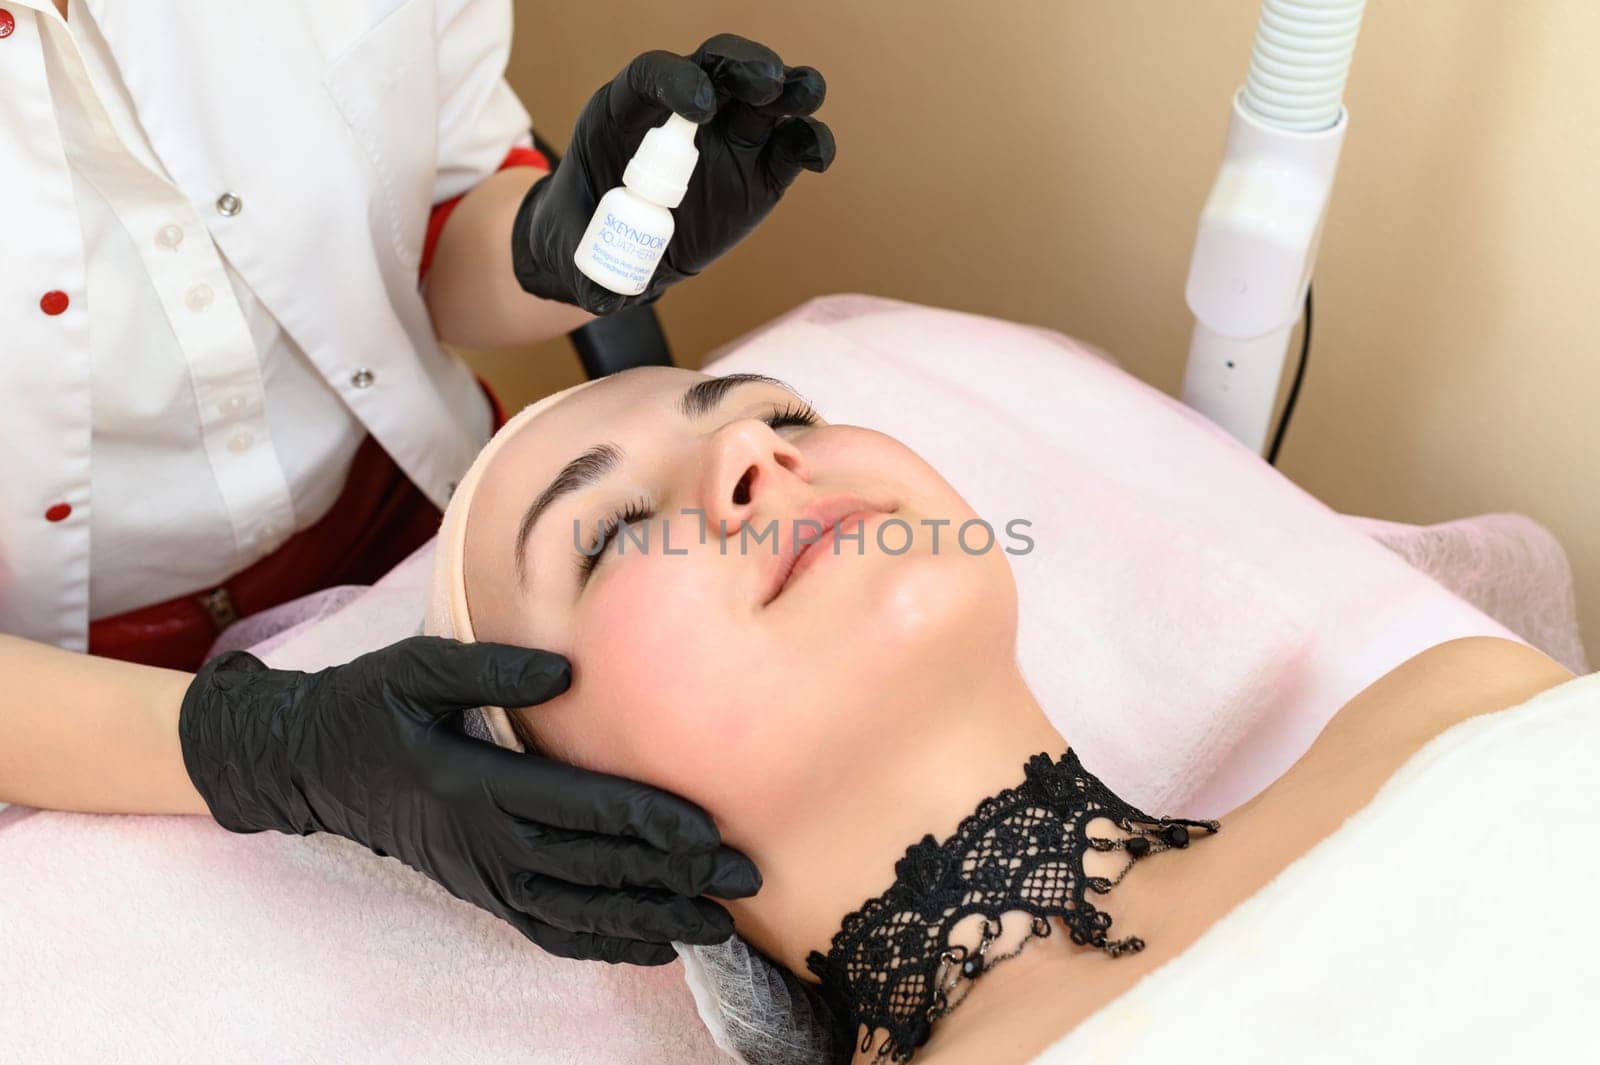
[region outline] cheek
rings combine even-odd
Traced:
[[[637,780],[687,798],[713,814],[730,842],[747,838],[756,824],[769,830],[797,793],[793,775],[807,776],[839,736],[831,707],[851,669],[820,668],[794,633],[758,623],[747,606],[734,602],[726,567],[734,559],[718,557],[713,549],[707,556],[643,556],[625,560],[587,595],[572,631],[573,688],[538,719],[540,736],[558,755],[580,766]]]
[[[574,683],[560,714],[550,720],[551,737],[567,757],[586,767],[625,776],[707,803],[700,787],[742,742],[746,718],[736,702],[751,682],[740,666],[753,655],[748,627],[739,625],[717,557],[654,554],[608,559],[609,572],[592,584],[575,618],[570,655],[574,665]]]

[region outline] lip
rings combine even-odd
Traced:
[[[778,534],[778,549],[768,570],[761,605],[766,607],[782,594],[799,575],[811,567],[818,560],[820,547],[826,553],[834,542],[834,530],[842,524],[852,527],[874,515],[892,513],[896,507],[877,504],[850,493],[822,498],[798,514],[781,522]],[[808,542],[799,542],[802,529],[808,535]],[[814,528],[820,528],[821,532],[811,536]]]

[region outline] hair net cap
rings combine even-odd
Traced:
[[[720,945],[694,945],[674,943],[699,1014],[717,1046],[742,1065],[834,1065],[851,1060],[854,1034],[838,1021],[816,990],[770,960],[736,934]]]

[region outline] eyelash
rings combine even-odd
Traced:
[[[642,497],[604,519],[599,528],[597,540],[588,544],[588,553],[579,552],[577,559],[581,584],[586,584],[603,556],[610,548],[622,526],[649,519],[655,515],[648,500]],[[812,407],[801,401],[794,401],[784,405],[762,419],[773,430],[791,427],[809,427],[820,423],[820,416]]]
[[[775,410],[763,419],[768,426],[774,429],[797,426],[802,427],[815,426],[820,420],[820,416],[813,408],[801,401],[795,401]]]
[[[597,541],[590,541],[587,554],[580,552],[578,556],[580,583],[585,583],[598,565],[600,560],[610,547],[622,526],[650,519],[654,514],[647,499],[642,497],[604,519],[599,528]]]

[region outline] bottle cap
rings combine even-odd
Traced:
[[[690,177],[698,158],[694,140],[698,127],[691,121],[673,112],[662,125],[647,131],[640,146],[624,170],[623,183],[636,194],[663,207],[676,207],[684,197]]]

